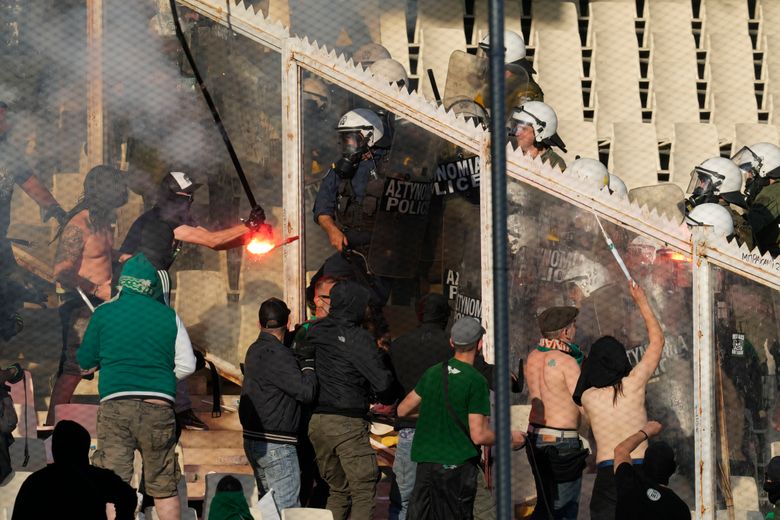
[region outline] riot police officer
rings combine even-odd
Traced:
[[[507,122],[507,128],[509,140],[515,148],[520,147],[525,154],[530,154],[532,158],[540,157],[543,161],[549,162],[552,167],[558,166],[562,171],[566,168],[565,161],[556,153],[552,149],[553,145],[566,152],[565,144],[556,132],[558,122],[556,113],[548,104],[538,101],[528,101],[522,105],[514,108]]]
[[[749,208],[745,215],[745,219],[752,232],[752,237],[762,254],[769,252],[774,256],[780,255],[780,182],[780,148],[770,143],[760,143],[744,148],[734,156],[734,161],[744,170],[748,170],[748,179],[746,183],[746,189]]]

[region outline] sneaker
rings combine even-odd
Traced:
[[[199,431],[208,431],[209,429],[208,425],[199,418],[197,416],[192,409],[190,409],[176,414],[177,421],[182,429],[185,429]]]

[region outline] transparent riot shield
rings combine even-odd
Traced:
[[[635,202],[641,206],[646,206],[650,209],[655,208],[658,213],[666,215],[670,219],[681,223],[684,216],[684,205],[685,195],[680,187],[674,184],[659,184],[657,185],[631,189],[629,192],[629,200]]]
[[[776,443],[780,438],[777,428],[780,423],[780,408],[777,397],[777,362],[780,358],[780,333],[778,321],[780,299],[776,291],[717,268],[712,268],[711,278],[714,289],[714,340],[717,352],[714,378],[716,411],[714,430],[717,441],[716,458],[721,471],[715,475],[718,492],[717,510],[758,511],[772,506],[763,487],[766,465],[777,452]]]
[[[488,85],[488,60],[462,51],[454,51],[450,56],[447,73],[446,83],[442,100],[445,106],[449,106],[455,101],[465,99],[476,101],[485,106],[484,102],[487,97]]]
[[[447,80],[442,101],[445,106],[451,106],[454,102],[465,99],[474,101],[489,109],[490,103],[488,72],[488,60],[483,57],[472,55],[462,51],[455,51],[451,54],[448,67]],[[532,88],[528,72],[520,66],[509,64],[506,67],[505,92],[505,102],[506,112],[502,116],[505,120],[513,108],[538,97]]]
[[[406,121],[396,121],[393,146],[381,168],[384,178],[367,260],[369,267],[376,275],[394,278],[410,278],[415,277],[429,220],[436,163],[433,135]]]

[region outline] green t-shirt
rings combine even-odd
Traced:
[[[444,401],[442,378],[442,364],[438,363],[425,371],[414,390],[422,399],[411,455],[412,461],[437,463],[445,465],[459,465],[479,455],[471,440],[450,416]],[[489,391],[486,379],[472,366],[453,358],[449,360],[448,394],[451,406],[464,425],[468,428],[468,414],[490,415]]]

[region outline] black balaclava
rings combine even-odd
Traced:
[[[433,323],[442,325],[442,328],[446,327],[451,311],[447,300],[443,295],[435,293],[429,293],[420,300],[417,310],[417,315],[419,323]]]
[[[673,449],[668,443],[661,441],[651,443],[648,447],[645,453],[643,465],[643,470],[646,476],[652,480],[662,485],[668,485],[669,480],[676,470],[677,466]]]
[[[590,388],[603,388],[611,386],[619,382],[630,373],[632,367],[628,359],[624,345],[612,336],[605,336],[600,338],[593,344],[587,357],[583,363],[581,373],[572,399],[578,406],[582,405],[581,399],[584,392]]]
[[[772,458],[767,466],[765,480],[763,488],[768,494],[770,501],[774,504],[780,500],[780,455]]]
[[[190,221],[190,210],[193,200],[192,192],[185,195],[181,195],[177,193],[180,189],[169,179],[170,174],[163,179],[160,185],[156,205],[160,211],[160,216],[162,220],[171,224],[174,228],[187,223]]]
[[[91,441],[89,432],[82,426],[76,422],[68,420],[61,420],[56,425],[53,432],[52,441],[52,455],[55,463],[59,464],[83,466],[89,465],[89,452]]]

